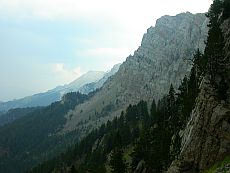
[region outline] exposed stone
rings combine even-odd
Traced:
[[[134,172],[135,173],[145,173],[146,171],[145,163],[142,159],[138,164]]]
[[[186,74],[189,74],[191,67],[190,61],[188,59],[192,58],[195,51],[198,47],[202,52],[205,46],[204,42],[207,36],[207,19],[204,14],[192,14],[187,12],[174,16],[164,16],[157,20],[155,27],[150,27],[144,36],[140,47],[135,51],[134,55],[130,55],[124,63],[120,67],[119,71],[111,78],[107,81],[100,91],[96,93],[94,97],[84,104],[77,106],[73,112],[66,116],[67,122],[64,128],[63,132],[71,131],[75,129],[79,129],[83,126],[92,128],[97,126],[120,115],[121,111],[126,109],[129,104],[135,104],[142,99],[150,103],[154,97],[157,100],[163,96],[168,90],[171,83],[177,88]],[[72,119],[68,118],[70,114],[73,114]],[[84,129],[81,133],[85,133]]]
[[[230,155],[230,109],[229,94],[227,100],[219,100],[218,96],[216,95],[216,91],[209,82],[208,77],[204,77],[201,84],[200,88],[200,92],[198,96],[194,110],[192,112],[190,121],[188,123],[183,135],[181,152],[178,159],[173,162],[167,172],[172,173],[201,172],[207,169],[213,165],[217,162],[223,160],[225,157]],[[225,66],[228,74],[230,74],[229,62],[229,47],[230,31],[228,27],[230,24],[230,20],[224,22],[223,27],[226,43],[225,47],[226,57],[228,60]],[[230,85],[229,76],[227,76],[226,79],[229,87]],[[229,88],[226,94],[230,93]]]

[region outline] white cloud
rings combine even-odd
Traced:
[[[196,12],[207,10],[207,9],[211,2],[211,0],[202,0],[204,1],[196,0],[186,0],[188,1],[180,0],[126,0],[1,0],[0,3],[2,10],[10,12],[14,12],[20,14],[26,14],[29,16],[35,16],[53,18],[59,18],[60,16],[69,17],[78,17],[84,15],[88,16],[94,14],[100,15],[103,14],[114,16],[126,17],[135,16],[133,19],[138,16],[141,16],[152,13],[152,14],[157,13],[170,11],[174,11],[178,9],[185,10],[190,10]]]
[[[81,76],[83,74],[81,68],[79,67],[75,67],[77,68],[73,69],[73,73],[77,76]]]
[[[206,12],[211,4],[212,0],[172,0],[103,0],[0,0],[0,16],[9,16],[22,19],[27,18],[39,18],[45,20],[77,20],[81,20],[90,22],[92,26],[99,24],[106,28],[110,28],[106,25],[115,26],[114,29],[105,34],[106,38],[109,34],[118,36],[111,41],[115,42],[123,42],[125,36],[128,43],[128,45],[133,52],[140,43],[143,33],[151,26],[155,24],[155,20],[163,15],[174,15],[181,12],[189,11],[194,13],[201,12]],[[104,46],[100,44],[99,40],[97,40],[99,47]],[[116,32],[120,29],[119,33]]]
[[[212,1],[212,0],[173,0],[0,0],[0,16],[9,16],[22,19],[27,18],[39,18],[45,20],[81,20],[90,22],[92,26],[99,24],[106,28],[111,29],[106,25],[113,26],[114,29],[107,32],[104,36],[109,38],[113,42],[119,42],[117,43],[125,42],[131,51],[130,53],[136,49],[140,43],[143,33],[151,26],[155,24],[156,19],[163,15],[174,15],[181,12],[189,11],[194,13],[207,11]],[[96,51],[106,51],[102,54],[108,54],[117,48],[101,49]],[[97,39],[96,41],[99,47],[104,47],[101,42]],[[117,57],[123,53],[118,52]],[[123,47],[121,52],[124,52],[125,47]],[[94,52],[98,54],[102,52]]]
[[[54,64],[54,71],[58,73],[62,73],[64,70],[64,64],[58,63],[56,64]]]
[[[73,69],[66,69],[63,63],[56,63],[52,65],[53,72],[59,82],[63,84],[64,83],[68,84],[67,83],[71,82],[79,77],[83,74],[84,74],[84,71],[79,67],[77,67]]]
[[[181,12],[189,11],[193,13],[202,12],[206,12],[213,0],[125,0],[0,0],[0,18],[5,18],[14,21],[25,21],[42,20],[54,21],[67,21],[74,24],[79,21],[87,23],[90,30],[95,31],[96,34],[90,34],[90,31],[80,30],[73,38],[65,38],[76,47],[76,52],[69,55],[77,58],[74,60],[64,61],[65,63],[57,63],[53,64],[46,69],[41,70],[43,66],[28,70],[27,74],[32,74],[34,81],[29,78],[26,82],[25,75],[21,75],[24,80],[29,87],[41,90],[45,88],[50,88],[70,82],[84,73],[84,70],[107,70],[117,63],[121,62],[139,46],[143,35],[149,27],[155,24],[155,20],[163,15],[174,15]],[[49,48],[49,43],[44,37],[44,41],[40,40],[48,50],[53,50]],[[4,77],[8,74],[5,83],[12,83],[8,78],[9,74],[8,70],[7,73],[2,73]],[[17,78],[18,72],[13,70],[12,79]],[[24,82],[16,81],[13,86]],[[41,39],[43,35],[34,35]],[[67,68],[74,65],[75,64],[76,68]],[[58,31],[54,34],[61,34],[61,31]],[[36,84],[36,86],[31,86],[31,83]],[[20,28],[15,28],[15,30],[20,30]],[[34,48],[32,43],[30,48]],[[31,52],[36,55],[37,52]],[[36,46],[35,50],[39,50]],[[67,62],[72,63],[67,65]],[[44,81],[37,80],[38,78]],[[59,60],[53,60],[55,61],[59,62]],[[62,46],[63,50],[65,46]],[[8,57],[4,59],[10,59]],[[84,31],[84,33],[79,33]]]
[[[89,59],[87,60],[93,62],[97,63],[94,65],[98,67],[98,68],[93,70],[99,70],[106,71],[112,68],[113,66],[113,65],[124,62],[128,56],[133,52],[132,48],[128,48],[120,47],[119,48],[115,47],[98,47],[100,48],[95,48],[83,50],[78,50],[76,51],[76,55],[77,59],[81,58],[82,59]]]
[[[103,47],[98,48],[88,49],[83,51],[77,52],[81,55],[86,56],[91,56],[92,58],[109,59],[117,59],[121,61],[122,61],[130,54],[132,50],[129,49],[131,48],[126,48],[122,47],[118,48],[110,47],[112,48]]]
[[[180,0],[116,0],[0,0],[0,15],[12,15],[21,18],[27,17],[28,18],[35,17],[39,18],[48,19],[59,20],[64,18],[71,19],[76,19],[83,18],[86,20],[90,18],[96,19],[96,21],[101,18],[106,18],[124,25],[132,27],[135,30],[139,28],[144,25],[144,27],[149,26],[154,24],[154,20],[159,17],[163,15],[168,14],[172,15],[178,13],[188,11],[196,13],[199,12],[203,12],[207,11],[210,4],[211,4],[212,0],[185,0]]]

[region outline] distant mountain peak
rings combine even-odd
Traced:
[[[69,92],[75,92],[80,90],[80,88],[85,87],[83,86],[90,83],[99,82],[100,80],[100,85],[96,85],[95,87],[91,87],[90,90],[84,90],[84,93],[87,94],[92,91],[103,85],[105,81],[101,82],[100,79],[102,79],[106,74],[107,76],[106,80],[107,79],[109,74],[106,73],[102,71],[93,71],[93,70],[87,72],[68,84],[62,85],[63,86],[58,86],[53,89],[47,91],[47,92],[35,94],[34,95],[25,97],[21,99],[18,99],[6,102],[0,102],[0,111],[6,111],[13,108],[20,108],[31,107],[42,106],[46,106],[52,103],[52,102],[59,101],[63,95]]]

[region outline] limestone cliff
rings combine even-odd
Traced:
[[[196,105],[192,113],[190,121],[188,123],[183,135],[182,145],[181,152],[178,159],[174,161],[168,171],[168,173],[202,172],[202,171],[207,169],[214,164],[219,161],[223,160],[225,157],[230,155],[230,88],[230,32],[230,19],[224,21],[222,25],[222,29],[224,34],[225,42],[225,55],[226,63],[224,67],[227,73],[226,80],[228,87],[226,94],[226,100],[218,99],[217,92],[211,84],[207,74],[205,77],[204,77],[200,86],[200,92],[198,97],[196,101]]]
[[[208,168],[218,161],[220,161],[230,154],[230,104],[224,101],[218,101],[216,93],[210,84],[209,80],[204,78],[201,85],[201,90],[199,95],[197,101],[195,108],[192,113],[190,121],[188,123],[183,135],[182,148],[180,155],[178,160],[174,161],[170,168],[168,172],[170,173],[183,172],[198,172],[204,170]]]
[[[125,109],[130,104],[134,104],[142,99],[150,102],[153,98],[158,99],[168,92],[169,87],[171,83],[177,88],[180,83],[182,78],[190,72],[191,66],[188,60],[192,58],[195,50],[199,48],[204,51],[204,41],[206,40],[207,32],[207,19],[204,14],[192,14],[188,12],[172,16],[164,16],[157,20],[155,27],[150,27],[144,36],[140,47],[135,51],[134,55],[130,55],[124,63],[120,67],[117,73],[105,83],[101,90],[94,95],[90,100],[76,107],[74,111],[69,112],[66,116],[67,120],[63,132],[71,131],[75,129],[82,131],[84,133],[106,121],[120,115],[121,111]]]

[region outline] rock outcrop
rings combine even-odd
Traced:
[[[150,27],[144,36],[140,47],[134,53],[134,55],[130,55],[120,68],[116,74],[106,82],[99,92],[98,92],[87,102],[78,106],[66,116],[67,122],[64,128],[63,132],[67,132],[76,129],[80,130],[84,133],[106,121],[120,115],[121,111],[127,108],[129,104],[135,104],[142,99],[150,103],[154,97],[157,100],[163,96],[168,90],[171,83],[177,88],[184,76],[190,72],[191,66],[189,59],[193,58],[194,51],[198,48],[203,51],[205,46],[204,42],[207,36],[207,19],[204,14],[192,14],[187,12],[173,16],[164,16],[157,20],[155,27]]]
[[[182,146],[181,152],[178,160],[174,161],[171,166],[168,173],[197,172],[199,172],[208,168],[218,161],[223,160],[226,156],[230,155],[230,104],[224,101],[218,101],[216,93],[210,84],[209,80],[204,78],[200,86],[201,90],[199,96],[198,96],[196,105],[191,115],[191,119],[188,123],[183,135]]]
[[[226,20],[222,25],[222,27],[225,39],[225,56],[226,60],[225,68],[228,75],[226,77],[228,88],[226,100],[222,100],[217,96],[217,92],[210,83],[207,76],[204,77],[200,86],[200,92],[196,101],[195,107],[191,115],[191,119],[188,123],[183,135],[182,145],[181,152],[178,159],[174,161],[168,171],[168,173],[179,173],[196,172],[200,172],[207,169],[213,165],[217,162],[223,160],[225,157],[230,155],[230,91],[230,36],[230,20]]]

